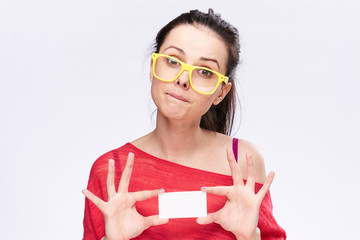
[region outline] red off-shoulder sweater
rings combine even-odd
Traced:
[[[115,159],[115,184],[117,189],[120,178],[126,162],[128,153],[133,152],[135,157],[131,180],[129,186],[129,191],[132,192],[144,190],[165,189],[165,192],[186,191],[198,191],[204,186],[229,186],[233,184],[231,176],[201,170],[188,167],[155,157],[140,150],[130,143],[128,143],[123,146],[107,153],[98,158],[93,165],[91,170],[87,189],[102,199],[107,200],[106,180],[109,159]],[[181,219],[170,219],[167,224],[150,227],[135,239],[149,239],[154,240],[177,239],[194,239],[220,239],[224,240],[231,239],[236,239],[232,233],[225,230],[219,225],[215,223],[204,225],[197,224],[195,218],[185,218]],[[261,232],[261,239],[266,240],[279,240],[286,239],[286,233],[277,223],[272,213],[272,204],[269,191],[263,200],[260,208],[258,226]],[[103,215],[97,207],[87,199],[85,200],[84,231],[83,240],[97,240],[102,238],[105,234],[105,227]],[[154,198],[136,203],[136,208],[138,212],[144,216],[158,214],[158,198]],[[222,208],[226,201],[226,197],[208,194],[207,199],[207,208],[208,213],[214,212]],[[256,183],[255,190],[257,192],[261,188],[261,184]]]

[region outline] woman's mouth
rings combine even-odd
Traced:
[[[165,94],[180,101],[187,102],[189,102],[187,99],[180,95],[178,95],[174,93],[167,93]]]

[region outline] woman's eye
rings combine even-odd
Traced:
[[[179,64],[178,61],[175,60],[171,58],[167,58],[167,62],[171,65],[175,65],[175,66]]]
[[[213,73],[211,71],[204,69],[200,69],[199,72],[201,75],[208,78],[212,76]]]

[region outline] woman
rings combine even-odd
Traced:
[[[87,190],[82,191],[86,196],[84,224],[84,239],[120,240],[133,238],[138,239],[286,239],[286,233],[276,222],[272,214],[272,206],[268,190],[274,177],[274,173],[266,174],[262,157],[253,145],[247,141],[230,138],[230,134],[235,110],[235,71],[239,61],[239,42],[237,30],[218,16],[210,9],[208,14],[195,10],[181,15],[162,28],[156,38],[156,45],[152,55],[150,76],[152,97],[157,107],[157,120],[155,130],[136,140],[101,156],[94,164],[91,171]],[[208,217],[169,219],[162,219],[158,217],[157,195],[163,192],[196,191],[200,190],[208,193],[207,205]]]

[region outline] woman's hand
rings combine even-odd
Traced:
[[[219,186],[202,188],[203,191],[214,194],[226,196],[227,200],[224,207],[215,213],[211,213],[206,217],[202,217],[197,219],[198,224],[208,224],[214,222],[220,224],[225,230],[230,231],[239,239],[260,239],[260,233],[257,227],[258,221],[259,211],[262,200],[269,189],[274,177],[274,172],[270,172],[264,184],[257,194],[255,194],[255,176],[252,157],[252,154],[246,154],[246,160],[248,175],[246,185],[244,185],[243,178],[238,164],[236,163],[235,158],[231,149],[227,149],[227,156],[230,167],[234,185],[232,186]]]
[[[113,240],[121,240],[133,238],[138,236],[146,229],[153,225],[165,224],[169,219],[159,219],[158,215],[144,217],[138,213],[135,207],[135,202],[145,200],[156,196],[164,190],[141,191],[137,192],[128,192],[128,188],[131,176],[134,159],[134,153],[129,153],[125,168],[122,174],[117,193],[114,185],[115,173],[114,160],[110,159],[108,164],[107,187],[108,201],[106,202],[96,196],[88,190],[83,190],[84,195],[97,206],[104,215],[106,236],[102,239]]]

